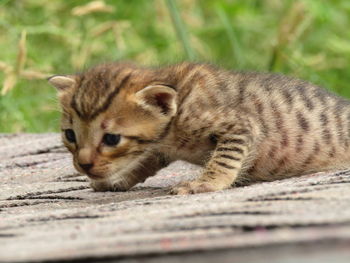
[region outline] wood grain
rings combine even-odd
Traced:
[[[98,193],[91,190],[85,177],[76,173],[71,164],[70,155],[63,149],[58,134],[0,134],[0,262],[32,262],[70,260],[96,262],[100,259],[123,259],[132,262],[154,259],[182,260],[186,262],[209,262],[213,257],[223,259],[248,259],[252,262],[268,262],[268,256],[283,247],[284,254],[278,253],[280,263],[291,257],[303,262],[305,251],[294,247],[323,247],[312,251],[319,255],[330,253],[335,255],[333,262],[340,262],[350,254],[350,236],[350,170],[315,174],[268,183],[264,183],[212,193],[187,196],[171,196],[167,194],[168,188],[180,181],[198,176],[201,168],[178,161],[128,192],[112,192]],[[267,261],[257,255],[267,255]],[[249,252],[257,256],[248,258]]]

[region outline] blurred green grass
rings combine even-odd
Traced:
[[[350,62],[350,0],[284,0],[248,0],[244,1],[224,0],[139,0],[105,0],[106,12],[91,11],[84,15],[79,15],[77,8],[91,3],[91,1],[0,0],[0,83],[4,83],[9,75],[8,67],[17,68],[18,43],[22,32],[27,32],[26,45],[27,54],[23,70],[34,70],[41,75],[52,74],[66,74],[79,71],[94,64],[114,60],[131,60],[144,65],[168,64],[184,60],[208,61],[224,67],[239,70],[280,72],[310,81],[330,89],[345,97],[350,97]],[[54,90],[37,74],[29,75],[17,75],[17,82],[11,90],[0,97],[0,132],[37,132],[58,131],[59,114]]]

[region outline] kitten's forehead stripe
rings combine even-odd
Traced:
[[[127,83],[132,74],[129,70],[120,68],[108,68],[101,70],[97,68],[95,73],[92,69],[83,75],[82,74],[80,83],[73,97],[71,104],[72,107],[80,118],[86,120],[91,120],[97,117],[101,113],[107,110],[113,100],[119,92]]]

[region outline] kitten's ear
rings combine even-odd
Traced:
[[[153,86],[148,86],[144,88],[136,93],[136,97],[138,100],[139,104],[145,108],[152,110],[160,111],[162,114],[172,116],[176,114],[177,108],[176,97],[177,99],[177,92],[171,87],[164,85],[151,85]]]
[[[74,77],[74,76],[55,75],[49,78],[48,77],[48,82],[53,86],[60,92],[65,91],[71,88],[75,85],[76,81]]]

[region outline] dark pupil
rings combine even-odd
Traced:
[[[76,139],[74,131],[71,129],[66,129],[65,131],[65,135],[68,141],[73,143],[76,142]]]
[[[103,143],[109,146],[114,146],[118,144],[120,140],[120,135],[110,134],[105,134],[103,138]]]

